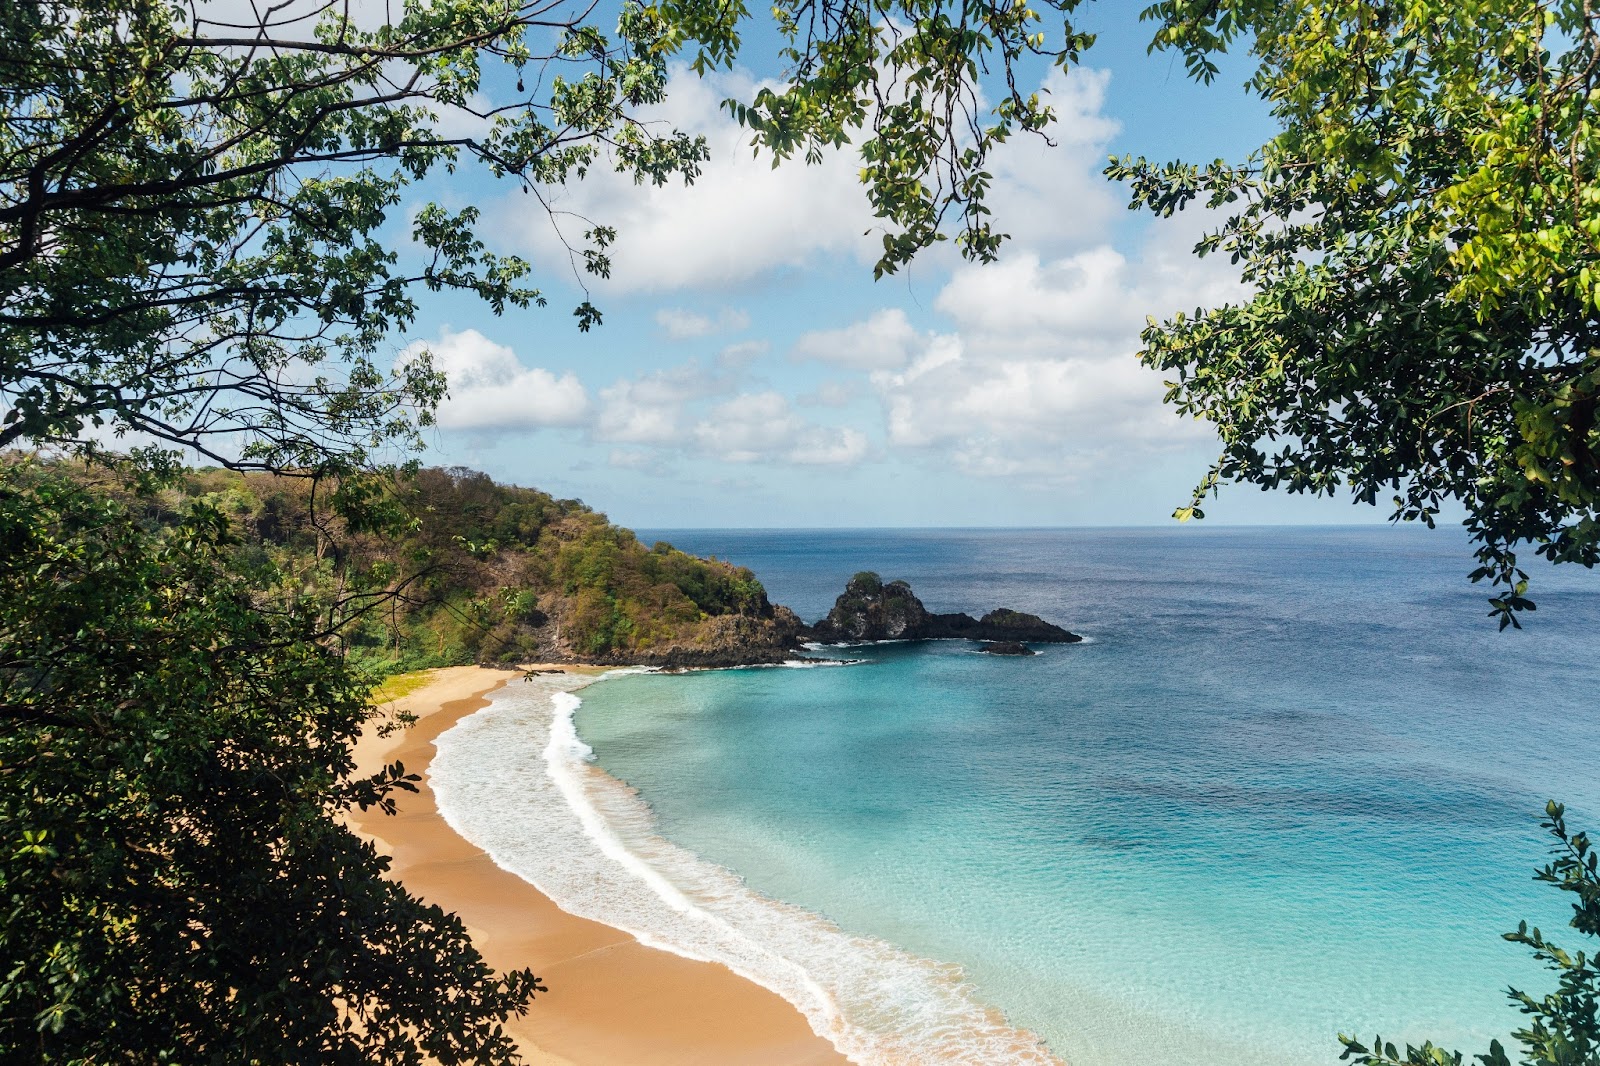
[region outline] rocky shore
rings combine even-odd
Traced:
[[[885,582],[873,572],[860,572],[851,579],[826,617],[807,627],[790,608],[768,603],[763,594],[750,612],[706,618],[695,631],[691,640],[603,655],[552,655],[550,660],[606,666],[647,666],[670,670],[708,669],[777,664],[799,658],[820,658],[805,645],[859,643],[888,640],[964,639],[985,644],[980,650],[989,654],[1022,656],[1035,654],[1029,643],[1072,644],[1083,638],[1034,615],[1002,607],[975,618],[965,613],[930,613],[905,581]]]

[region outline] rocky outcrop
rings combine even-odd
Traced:
[[[811,628],[812,637],[825,641],[860,641],[894,639],[919,639],[933,618],[904,581],[893,581],[885,584],[875,572],[860,572],[852,578],[828,615]]]
[[[1008,642],[1075,643],[1082,638],[1033,615],[1004,608],[993,610],[978,620],[964,613],[940,614],[928,612],[907,583],[899,580],[884,583],[876,573],[862,571],[852,578],[827,616],[810,628],[809,638],[826,643],[884,640],[957,639]]]
[[[691,639],[671,642],[612,656],[586,656],[584,661],[601,665],[639,665],[675,669],[695,669],[773,664],[799,658],[804,625],[790,608],[779,605],[766,606],[764,597],[760,614],[732,614],[705,619],[695,630]]]
[[[979,635],[970,639],[998,641],[1056,643],[1074,643],[1082,641],[1081,637],[1053,624],[1046,622],[1037,616],[1005,608],[999,608],[989,612],[976,622],[975,627]]]
[[[985,644],[977,650],[983,653],[1006,656],[1031,656],[1037,654],[1033,649],[1022,643],[1010,641],[1004,641]]]

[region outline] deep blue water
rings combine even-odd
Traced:
[[[744,876],[750,887],[931,959],[960,964],[978,993],[1078,1066],[1142,1063],[1334,1063],[1339,1030],[1397,1039],[1433,1036],[1475,1052],[1519,1023],[1502,988],[1549,984],[1521,951],[1498,937],[1522,918],[1560,928],[1567,912],[1558,892],[1530,880],[1548,845],[1538,825],[1546,797],[1564,798],[1576,822],[1600,828],[1600,721],[1594,696],[1600,633],[1600,575],[1536,566],[1537,611],[1524,631],[1496,632],[1458,532],[1371,528],[905,531],[641,531],[641,536],[751,566],[774,598],[814,621],[858,569],[908,580],[931,610],[980,612],[1000,605],[1037,613],[1090,638],[1025,660],[984,657],[965,642],[877,645],[850,651],[867,663],[843,669],[733,671],[615,679],[587,691],[576,723],[604,768],[639,789],[668,838]]]

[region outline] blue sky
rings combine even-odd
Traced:
[[[471,173],[419,187],[418,196],[481,207],[492,247],[530,258],[551,306],[499,316],[466,298],[435,297],[397,350],[426,344],[453,379],[426,461],[470,465],[500,479],[582,498],[625,524],[648,527],[1101,525],[1164,524],[1216,452],[1210,431],[1163,408],[1161,380],[1134,359],[1143,319],[1240,296],[1226,262],[1198,261],[1189,252],[1204,219],[1155,222],[1126,211],[1124,193],[1099,175],[1108,155],[1129,152],[1159,158],[1241,157],[1271,132],[1263,106],[1242,92],[1243,67],[1234,63],[1213,87],[1194,86],[1171,56],[1147,56],[1135,5],[1096,4],[1085,15],[1101,39],[1072,73],[1028,72],[1050,92],[1059,114],[1054,147],[1023,137],[994,161],[997,224],[1014,236],[997,263],[976,267],[939,247],[898,277],[872,282],[877,232],[848,151],[811,167],[757,161],[717,103],[776,73],[755,41],[742,68],[703,81],[680,69],[656,118],[709,139],[713,157],[695,187],[640,188],[608,172],[550,194],[554,208],[617,226],[611,280],[588,283],[605,325],[582,335],[568,312],[582,294],[549,215],[517,189]],[[1383,511],[1235,488],[1209,509],[1211,523],[1382,521]]]

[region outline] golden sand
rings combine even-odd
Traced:
[[[416,724],[380,739],[372,729],[356,745],[357,774],[370,774],[398,758],[410,772],[424,775],[419,794],[397,793],[398,814],[390,818],[374,810],[353,815],[351,825],[394,859],[391,872],[419,896],[459,915],[488,963],[500,971],[530,967],[551,989],[535,998],[528,1014],[507,1024],[528,1062],[556,1066],[792,1066],[848,1062],[827,1041],[813,1033],[803,1016],[781,997],[720,965],[694,961],[642,945],[626,932],[568,914],[526,882],[495,865],[486,854],[453,832],[438,813],[427,775],[434,739],[463,717],[486,705],[485,696],[520,672],[458,666],[433,672],[428,683],[395,700],[393,706],[417,716]]]

